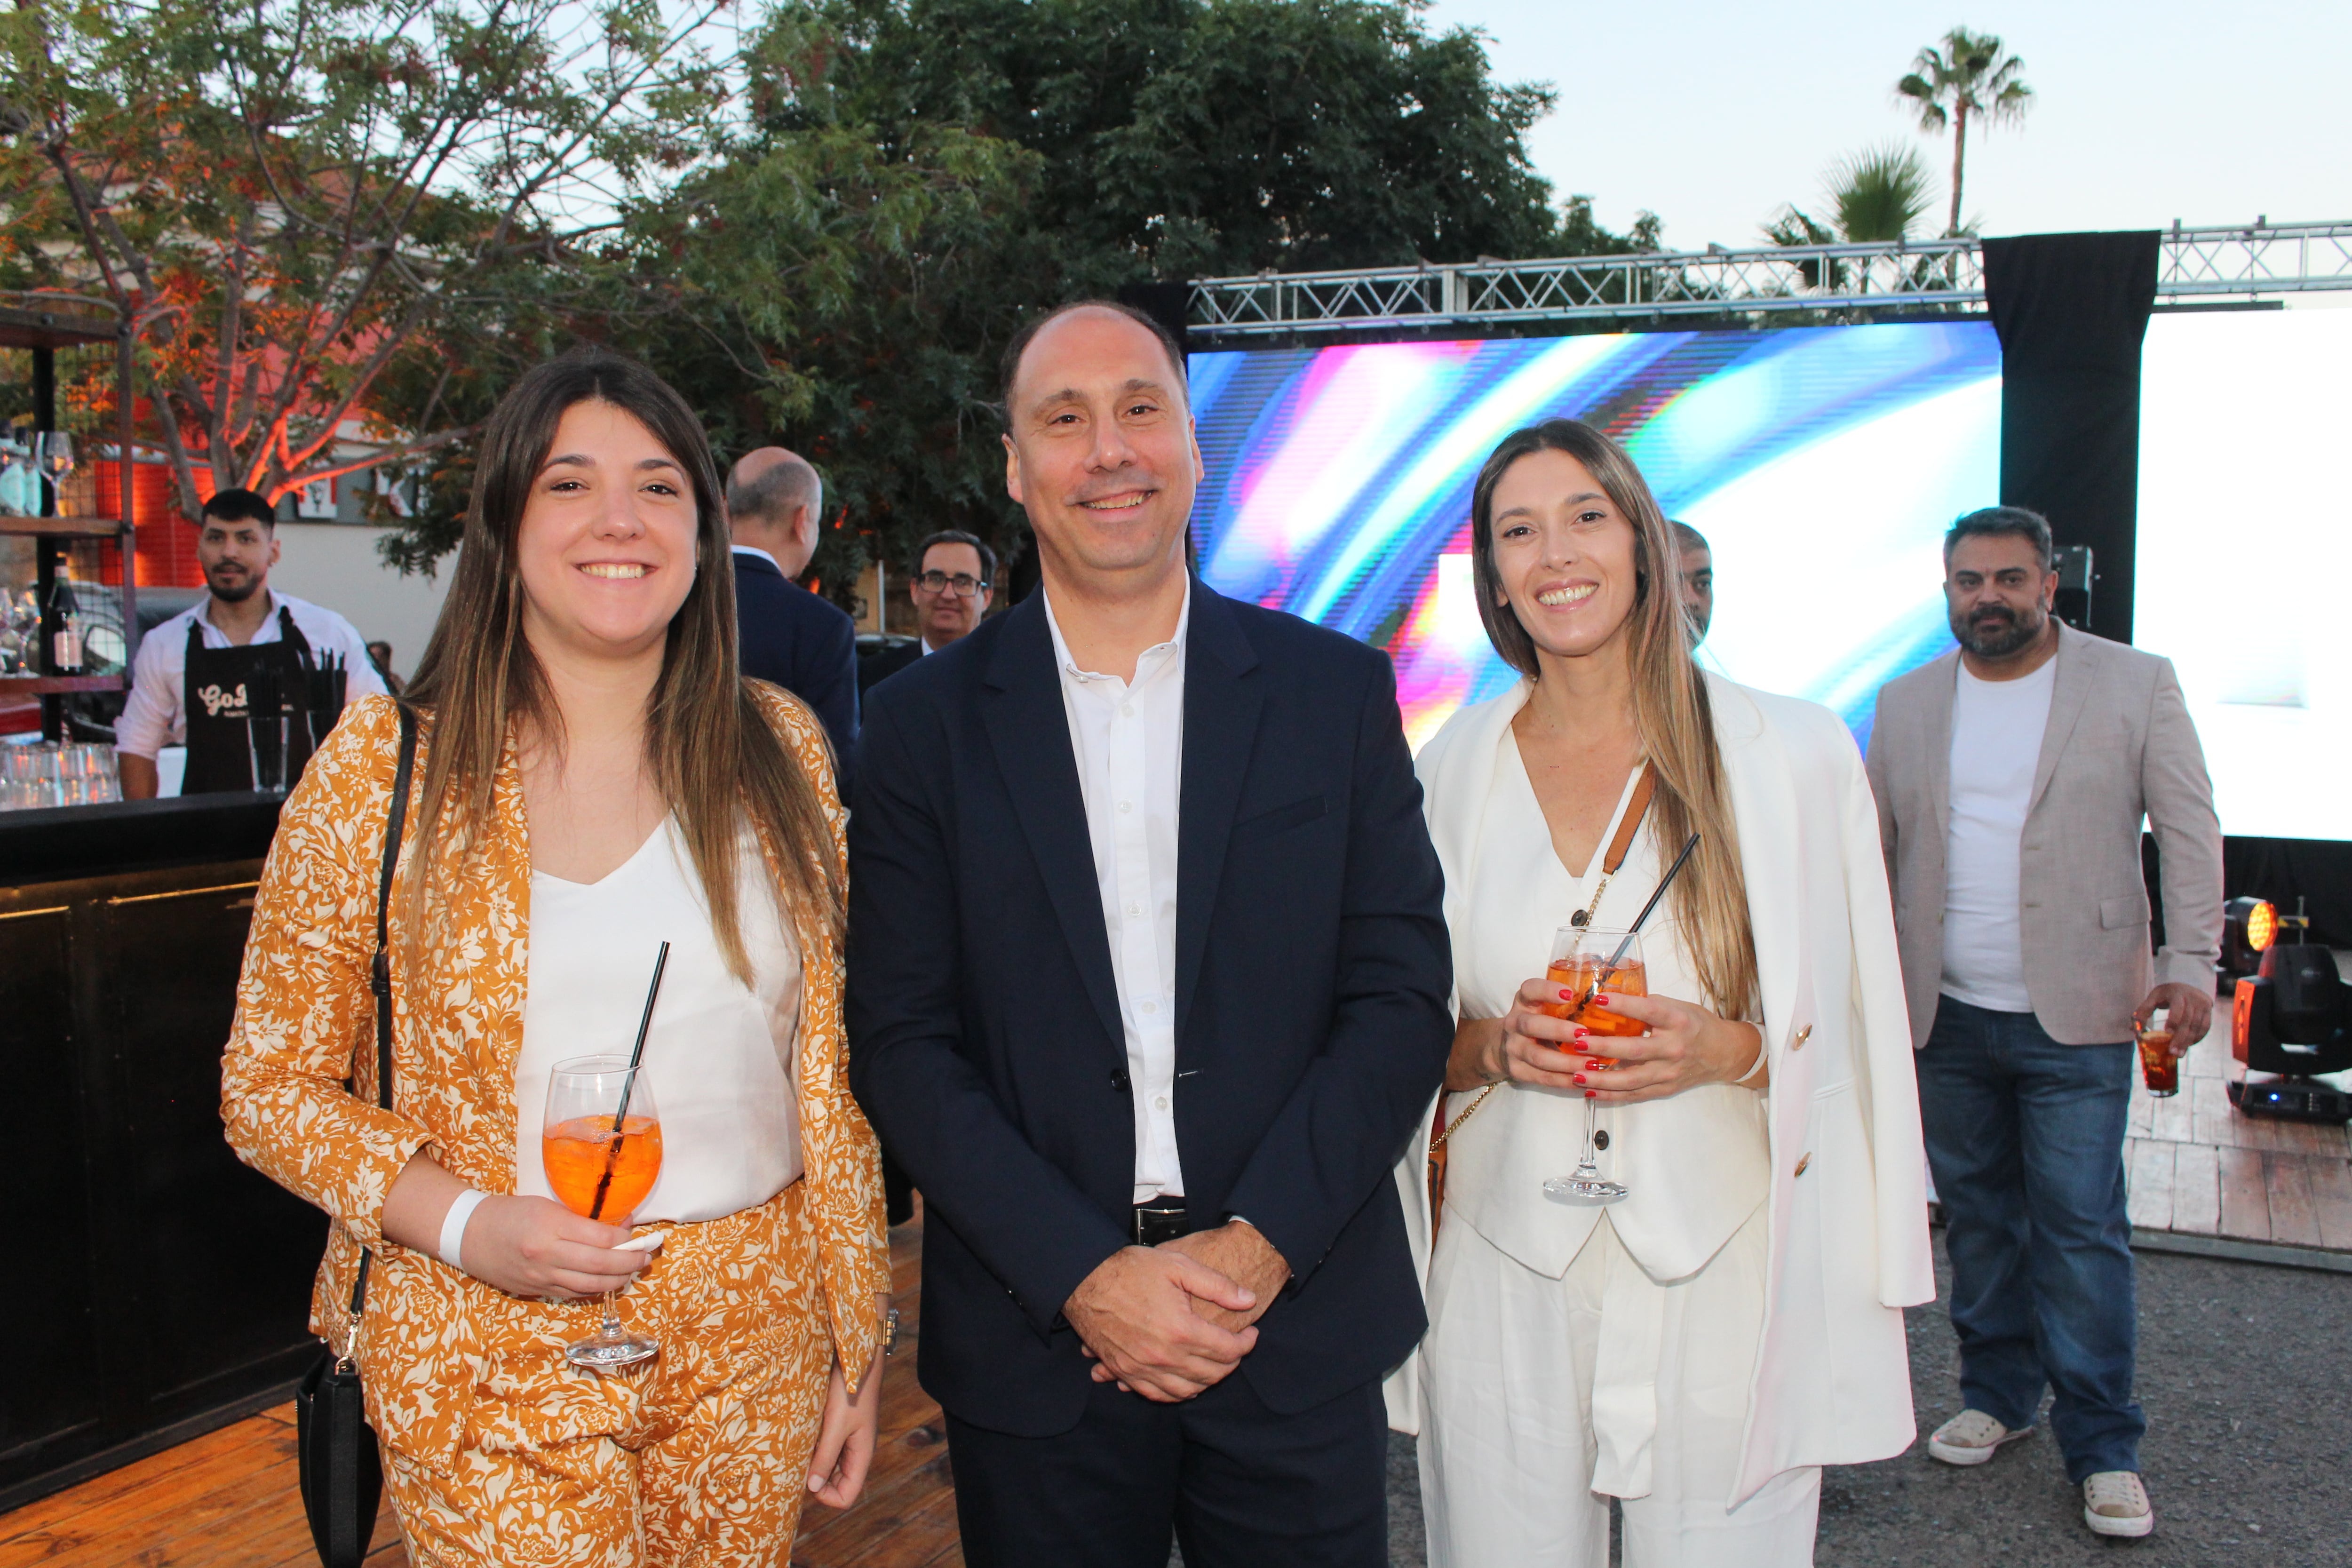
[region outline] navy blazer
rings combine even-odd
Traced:
[[[852,1089],[926,1199],[920,1382],[949,1411],[986,1429],[1042,1437],[1074,1428],[1088,1394],[1090,1365],[1060,1310],[1083,1279],[1131,1238],[1134,1138],[1123,1030],[1079,782],[1041,595],[873,689],[852,816],[847,1005]],[[1283,1254],[1294,1272],[1241,1371],[1276,1411],[1303,1411],[1376,1378],[1406,1356],[1426,1325],[1391,1172],[1440,1082],[1453,1036],[1451,964],[1441,887],[1386,656],[1341,635],[1220,595],[1194,583],[1187,638],[1179,837],[1175,1130],[1195,1226],[1244,1215]]]
[[[772,682],[801,698],[814,711],[832,742],[844,798],[851,787],[848,771],[857,734],[859,714],[855,624],[845,612],[790,580],[767,557],[738,551],[733,553],[740,667],[743,674]]]

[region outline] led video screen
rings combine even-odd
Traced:
[[[1876,688],[1951,646],[1941,600],[1940,535],[1956,516],[1998,497],[2000,351],[1989,323],[1954,322],[1742,331],[1685,331],[1205,353],[1190,357],[1193,406],[1207,471],[1193,519],[1202,575],[1219,592],[1299,615],[1388,649],[1395,662],[1409,738],[1417,748],[1461,705],[1498,693],[1513,678],[1486,643],[1470,584],[1468,511],[1475,470],[1505,433],[1550,416],[1577,416],[1608,430],[1628,447],[1668,513],[1708,536],[1716,567],[1716,611],[1700,658],[1737,680],[1830,705],[1865,742]]]
[[[2144,343],[2133,642],[2173,659],[2211,773],[2223,832],[2236,836],[2352,839],[2352,626],[2338,601],[2352,556],[2352,495],[2345,482],[2352,440],[2352,310],[2164,314],[2151,319]]]

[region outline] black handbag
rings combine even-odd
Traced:
[[[299,1489],[315,1547],[323,1568],[362,1568],[380,1505],[383,1480],[376,1438],[365,1423],[361,1375],[354,1361],[327,1347],[306,1373],[296,1394]],[[407,805],[416,742],[415,713],[404,703],[399,706],[400,746],[382,857],[371,984],[375,999],[379,1106],[392,1108],[393,1013],[387,941],[387,908]],[[362,1250],[350,1306],[350,1331],[355,1334],[362,1311],[372,1253]]]

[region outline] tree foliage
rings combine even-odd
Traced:
[[[265,0],[227,7],[205,0],[94,0],[69,7],[30,0],[0,16],[0,184],[9,194],[0,233],[0,287],[69,290],[103,299],[135,325],[156,435],[173,462],[183,510],[196,510],[199,467],[219,489],[242,484],[273,499],[314,479],[427,458],[471,434],[461,380],[478,344],[512,329],[583,237],[617,223],[615,205],[649,178],[667,178],[700,151],[696,131],[722,98],[719,70],[692,37],[718,9],[714,0],[671,26],[656,0],[609,0],[584,32],[568,31],[562,0]]]
[[[2022,80],[2023,60],[2007,51],[2000,37],[1955,26],[1937,45],[1921,48],[1911,70],[1894,87],[1897,100],[1914,110],[1922,129],[1938,134],[1949,124],[1955,133],[1948,234],[1960,235],[1965,152],[1970,118],[1980,118],[1989,125],[2021,122],[2035,100],[2033,89]]]
[[[776,8],[747,53],[747,126],[676,198],[634,230],[649,276],[640,292],[673,291],[684,316],[725,325],[729,363],[746,367],[771,428],[741,427],[741,445],[778,438],[812,457],[829,481],[828,522],[814,568],[828,585],[844,585],[875,554],[898,563],[922,535],[949,525],[971,530],[1010,553],[1024,525],[1004,494],[994,399],[997,359],[1022,319],[1043,306],[1150,279],[1655,247],[1654,218],[1619,237],[1598,225],[1582,197],[1556,213],[1524,153],[1523,132],[1550,103],[1548,89],[1498,86],[1474,34],[1432,35],[1405,0],[800,0]],[[667,370],[672,346],[653,342],[646,353]]]

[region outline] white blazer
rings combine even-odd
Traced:
[[[1909,1027],[1874,803],[1850,732],[1834,714],[1814,703],[1754,690],[1706,675],[1717,734],[1738,835],[1757,952],[1770,1070],[1768,1117],[1771,1168],[1766,1313],[1750,1391],[1736,1501],[1789,1468],[1885,1459],[1906,1449],[1916,1436],[1902,1309],[1936,1298],[1926,1214],[1923,1154]],[[1524,702],[1524,688],[1458,712],[1417,758],[1431,834],[1446,877],[1449,929],[1466,929],[1455,900],[1475,840],[1500,731]],[[1430,1239],[1423,1131],[1395,1172],[1418,1264],[1426,1279]],[[1391,1376],[1387,1387],[1391,1426],[1418,1433],[1417,1357]]]

